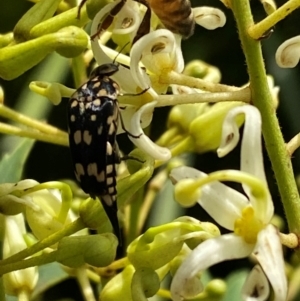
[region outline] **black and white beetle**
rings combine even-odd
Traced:
[[[120,115],[118,102],[117,98],[120,90],[119,85],[109,77],[120,70],[118,64],[112,63],[101,65],[95,68],[91,74],[89,80],[85,83],[71,96],[68,106],[68,114],[69,142],[75,175],[82,189],[94,199],[98,197],[101,201],[106,213],[121,244],[121,235],[117,216],[116,165],[121,162],[116,136]]]

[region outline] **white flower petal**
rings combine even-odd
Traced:
[[[120,110],[125,128],[126,129],[130,129],[131,127],[131,123],[134,115],[137,111],[137,107],[136,106],[126,105],[126,107],[125,108]],[[153,115],[153,112],[151,111],[147,111],[141,116],[140,125],[143,128],[147,127],[151,123]],[[117,134],[123,133],[125,132],[119,124],[118,130]]]
[[[209,30],[213,30],[219,27],[223,27],[225,25],[226,21],[226,17],[224,13],[219,9],[211,7],[203,6],[199,7],[193,8],[193,11],[195,22],[199,25]]]
[[[259,265],[256,265],[252,270],[247,278],[242,290],[242,294],[243,300],[248,301],[265,301],[269,295],[270,292],[268,280],[266,276]]]
[[[132,77],[130,70],[126,68],[119,64],[119,71],[111,77],[119,84],[122,89],[122,91],[126,91],[128,93],[133,93],[133,94],[137,92],[138,87],[135,83]],[[96,37],[94,40],[91,40],[91,47],[95,58],[99,66],[100,65],[110,63],[112,63],[112,59],[108,56],[106,54],[99,43],[99,41]],[[101,10],[97,14],[93,20],[91,28],[91,36],[98,32],[98,25],[101,21],[111,10],[114,7],[118,4],[118,2],[114,2],[107,5]],[[117,57],[117,52],[116,55]]]
[[[222,135],[220,146],[217,151],[219,157],[224,156],[234,149],[239,140],[239,129],[236,123],[236,117],[240,114],[245,114],[245,120],[241,154],[241,171],[249,173],[252,175],[257,177],[266,183],[266,179],[264,169],[261,142],[261,117],[258,109],[250,105],[246,105],[232,108],[226,116],[223,124]]]
[[[236,117],[240,114],[245,114],[245,119],[243,136],[241,150],[241,171],[248,173],[256,177],[262,181],[267,185],[263,162],[262,148],[261,143],[261,117],[258,109],[250,105],[246,105],[242,106],[236,107],[229,111],[224,121],[223,126],[222,137],[220,146],[217,151],[219,156],[223,156],[230,152],[236,145],[239,139],[239,130],[236,121]],[[268,223],[274,212],[273,203],[269,194],[268,193],[267,200],[263,203],[252,196],[251,189],[248,185],[242,184],[244,191],[248,196],[257,214],[262,221]],[[263,205],[263,211],[261,206],[261,205]],[[259,208],[259,210],[255,209]]]
[[[287,281],[285,273],[283,254],[279,236],[277,229],[273,225],[269,224],[264,230],[260,231],[254,253],[268,279],[271,284],[274,291],[274,301],[285,301],[287,296]]]
[[[184,63],[180,45],[181,38],[175,35],[168,30],[164,29],[159,29],[144,36],[137,41],[132,48],[130,54],[131,60],[130,67],[135,83],[143,89],[147,89],[150,85],[150,80],[145,72],[139,65],[140,59],[148,70],[158,75],[163,71],[170,69],[179,72],[183,71]],[[153,93],[150,88],[150,93]]]
[[[215,221],[223,227],[233,231],[234,227],[234,223],[236,219],[241,217],[241,213],[244,207],[246,207],[249,203],[246,197],[240,193],[233,189],[221,183],[216,181],[209,184],[204,185],[201,189],[200,198],[198,202],[209,214]],[[208,175],[191,167],[182,166],[172,170],[169,177],[177,182],[183,179],[190,178],[194,179],[203,178]]]
[[[276,4],[274,0],[260,0],[260,1],[263,5],[265,12],[269,15],[273,13],[277,8]]]
[[[172,301],[181,301],[188,295],[190,296],[186,290],[186,285],[191,283],[191,279],[195,278],[199,272],[206,269],[215,264],[226,260],[235,259],[246,257],[253,251],[253,245],[246,244],[242,238],[232,234],[227,234],[219,237],[207,240],[202,243],[191,252],[177,271],[173,279],[171,286]]]
[[[158,146],[145,135],[141,127],[140,121],[143,119],[144,114],[147,115],[152,114],[157,103],[158,102],[154,101],[146,104],[139,109],[134,115],[131,122],[131,126],[129,132],[135,136],[139,136],[139,138],[134,138],[128,135],[129,139],[139,148],[151,156],[155,159],[160,160],[169,160],[171,157],[171,153],[169,149],[162,147]]]
[[[138,29],[140,25],[141,21],[141,20],[139,12],[139,6],[137,2],[135,1],[128,0],[122,8],[115,18],[114,22],[114,26],[113,33],[116,34],[123,34],[135,33]],[[128,27],[125,25],[129,23]]]
[[[3,258],[7,258],[25,249],[27,246],[23,236],[26,232],[24,219],[22,213],[14,216],[7,216],[4,218],[5,224],[5,232],[3,246]],[[37,282],[38,278],[38,272],[37,267],[33,267],[25,269],[8,273],[4,275],[4,281],[5,289],[6,293],[13,295],[18,295],[22,290],[26,290],[29,292],[33,290]]]
[[[279,67],[286,68],[292,68],[296,66],[298,64],[300,56],[300,36],[296,36],[292,38],[287,40],[283,43],[281,44],[277,50],[275,55],[276,61],[279,66]]]

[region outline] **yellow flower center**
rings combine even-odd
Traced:
[[[258,220],[255,214],[253,207],[248,206],[242,210],[242,217],[236,220],[234,226],[234,232],[235,234],[243,237],[246,243],[253,244],[257,243],[256,242],[258,233],[261,231],[264,226],[262,222]]]

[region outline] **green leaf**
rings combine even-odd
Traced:
[[[31,139],[21,139],[19,144],[11,154],[5,154],[0,163],[0,183],[12,183],[16,182],[20,180],[23,172],[24,165],[35,141]]]

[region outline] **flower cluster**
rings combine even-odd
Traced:
[[[250,257],[256,261],[245,282],[241,294],[243,300],[265,300],[286,301],[288,288],[281,242],[283,236],[273,224],[274,206],[265,173],[262,148],[262,124],[267,148],[283,200],[289,226],[295,233],[289,247],[298,247],[299,220],[300,204],[288,156],[300,145],[299,141],[285,146],[274,111],[278,108],[278,89],[272,77],[266,75],[258,40],[270,35],[276,22],[300,5],[293,0],[278,9],[272,0],[261,0],[267,17],[257,24],[253,24],[248,1],[221,1],[233,11],[249,71],[249,82],[240,88],[221,84],[221,71],[199,59],[185,64],[181,44],[192,35],[199,24],[209,31],[225,26],[226,16],[220,9],[206,6],[193,8],[188,0],[168,2],[162,0],[148,1],[118,0],[106,4],[98,0],[82,1],[78,7],[69,7],[67,1],[40,0],[21,18],[11,34],[0,35],[0,77],[9,80],[16,78],[45,59],[46,55],[55,51],[61,56],[71,60],[76,87],[83,87],[88,69],[113,62],[119,69],[111,77],[121,89],[115,105],[121,115],[118,129],[110,128],[119,134],[125,132],[136,147],[116,168],[118,216],[125,244],[120,246],[100,201],[88,197],[72,180],[39,183],[34,180],[20,180],[27,156],[33,145],[31,141],[22,142],[0,164],[0,174],[7,174],[0,183],[0,205],[3,229],[3,258],[0,263],[0,269],[6,294],[17,296],[21,300],[29,300],[39,281],[38,266],[54,262],[59,263],[62,279],[68,276],[76,277],[86,300],[96,301],[90,282],[97,284],[101,301],[146,300],[154,295],[178,301],[194,298],[201,300],[221,300],[226,293],[227,281],[211,278],[208,271],[211,266],[224,261]],[[65,131],[6,107],[4,92],[0,89],[0,116],[12,120],[14,124],[0,122],[0,132],[68,147],[68,135]],[[224,157],[234,149],[241,139],[240,170],[219,170],[208,174],[188,166],[192,160],[188,153],[200,154],[215,150],[219,157]],[[29,86],[32,91],[47,98],[55,105],[74,94],[75,90],[58,82],[34,81]],[[276,61],[280,67],[295,67],[299,60],[299,36],[283,42],[276,52]],[[167,128],[155,142],[145,128],[158,124],[160,131],[162,122],[155,120],[154,110],[166,106],[171,107],[165,124]],[[214,224],[185,215],[181,210],[198,204],[213,218]],[[222,183],[232,181],[241,185],[242,193]],[[172,277],[170,287],[162,289],[161,284],[168,275]],[[92,20],[89,35],[82,29],[88,22]],[[98,97],[107,96],[108,92],[100,89]],[[230,232],[223,235],[217,225],[226,229]],[[109,161],[108,151],[100,156]],[[242,125],[243,129],[242,140],[238,131]],[[278,145],[278,151],[272,151],[273,144]],[[176,208],[176,213],[169,214],[170,208]],[[112,162],[105,162],[107,172]],[[280,170],[288,180],[280,178]],[[150,216],[156,210],[156,220]],[[88,228],[97,234],[90,235]],[[87,108],[80,107],[79,114]],[[101,134],[102,128],[98,127],[97,133]],[[275,160],[280,155],[284,160]]]
[[[179,268],[173,280],[171,288],[173,300],[180,300],[191,297],[191,290],[197,295],[191,284],[199,272],[219,262],[232,259],[242,258],[248,256],[253,252],[259,264],[252,272],[255,276],[249,276],[243,290],[243,299],[248,300],[255,297],[259,300],[266,300],[269,294],[268,279],[274,291],[274,300],[286,300],[287,286],[284,270],[284,263],[280,240],[276,229],[269,224],[274,212],[273,204],[267,186],[263,164],[261,141],[261,121],[259,111],[253,106],[242,106],[231,110],[224,121],[221,145],[218,150],[218,156],[224,156],[234,148],[239,139],[239,132],[234,119],[240,114],[245,114],[245,122],[241,153],[241,171],[228,170],[220,171],[208,175],[192,168],[184,167],[178,167],[171,172],[172,179],[176,182],[175,191],[175,198],[183,205],[191,205],[197,201],[221,226],[233,232],[204,242],[194,249],[187,259]],[[232,181],[241,183],[247,197],[233,189],[221,183],[220,181]]]

